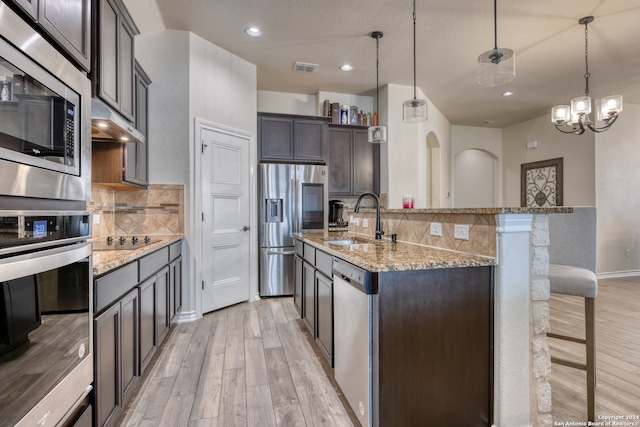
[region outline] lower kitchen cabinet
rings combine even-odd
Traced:
[[[314,266],[305,261],[303,263],[303,283],[304,291],[303,289],[304,301],[304,316],[303,318],[312,336],[315,337],[316,316],[315,303],[315,270]]]
[[[95,403],[94,424],[99,427],[117,425],[123,409],[137,391],[138,379],[145,371],[161,343],[168,333],[176,315],[181,309],[182,293],[181,289],[182,259],[180,252],[181,240],[168,247],[164,247],[131,263],[125,265],[95,279],[94,284],[95,311],[94,324],[94,399]]]
[[[300,256],[296,255],[294,259],[294,277],[295,277],[293,298],[294,306],[301,318],[304,316],[303,307],[303,266],[303,261]]]
[[[333,366],[333,283],[332,279],[326,276],[317,270],[315,274],[316,282],[317,306],[317,313],[316,340],[325,356],[326,356],[331,366]]]

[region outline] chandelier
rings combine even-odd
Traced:
[[[588,59],[588,24],[594,21],[594,16],[588,16],[580,19],[578,23],[585,26],[585,95],[572,99],[570,105],[558,105],[553,107],[551,111],[551,121],[560,132],[579,135],[583,134],[587,128],[595,132],[603,132],[610,128],[613,123],[617,120],[619,114],[623,108],[622,96],[618,95],[608,96],[596,101],[595,106],[595,113],[596,121],[604,124],[598,128],[591,120],[589,115],[592,111],[591,98],[589,95],[589,79],[590,77]]]

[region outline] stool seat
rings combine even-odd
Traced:
[[[587,269],[583,268],[557,264],[550,264],[548,276],[550,285],[550,291],[553,293],[576,296],[587,298],[595,298],[597,295],[597,277],[595,273]]]

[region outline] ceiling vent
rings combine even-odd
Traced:
[[[319,64],[306,63],[302,62],[295,62],[293,69],[294,70],[296,71],[307,72],[311,73],[316,72],[319,67]]]

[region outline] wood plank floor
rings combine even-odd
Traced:
[[[272,298],[236,305],[207,315],[195,322],[179,324],[174,328],[142,384],[139,393],[127,409],[121,425],[136,426],[186,426],[190,427],[217,426],[354,426],[353,414],[347,411],[331,375],[327,375],[327,363],[309,342],[310,336],[302,324],[290,298]]]
[[[322,358],[309,342],[309,336],[294,309],[290,298],[273,298],[238,305],[209,314],[195,322],[176,325],[172,331],[141,387],[139,395],[130,403],[121,425],[136,426],[345,426],[358,425],[350,411],[346,409]],[[596,415],[640,415],[640,277],[599,280],[599,294],[596,300],[597,368]],[[586,382],[584,372],[552,364],[553,421],[586,421]],[[553,295],[550,302],[552,331],[584,335],[582,299]],[[583,346],[551,340],[550,346],[553,354],[571,355],[583,361]]]
[[[595,415],[598,422],[598,416],[619,415],[634,415],[640,417],[640,277],[600,279],[596,301],[596,399]],[[586,385],[585,372],[552,363],[551,383],[552,393],[552,413],[554,422],[587,422]],[[556,295],[552,294],[550,302],[551,318],[551,330],[558,333],[575,335],[584,338],[584,317],[583,298]],[[554,340],[550,340],[550,347],[552,354],[566,358],[571,358],[584,363],[584,345]],[[631,425],[640,426],[640,419],[635,419]]]

